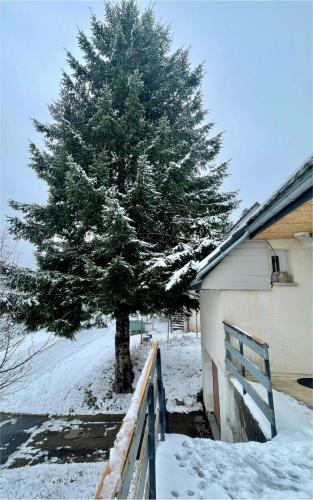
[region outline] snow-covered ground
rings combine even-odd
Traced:
[[[52,337],[44,332],[30,334],[22,347],[27,353],[31,345],[35,351],[49,342],[48,348],[33,358],[27,379],[10,388],[10,393],[6,394],[1,401],[1,410],[6,412],[29,413],[48,413],[56,415],[77,414],[89,414],[102,412],[123,413],[127,411],[130,401],[131,395],[117,396],[112,389],[114,370],[114,325],[110,324],[107,328],[100,330],[81,331],[73,342]],[[61,464],[49,463],[12,469],[5,468],[1,471],[0,488],[0,498],[60,498],[74,499],[93,498],[105,464],[101,463],[79,463]],[[196,396],[201,387],[201,366],[200,341],[194,333],[184,335],[179,333],[171,335],[167,343],[167,323],[155,322],[151,326],[152,339],[160,341],[162,361],[162,368],[167,400],[168,411],[186,412],[201,408]],[[131,341],[131,350],[135,374],[135,384],[139,377],[149,352],[149,344],[140,344],[140,336],[132,336]],[[50,429],[57,424],[53,421],[46,424]],[[75,420],[70,425],[75,425]]]
[[[185,498],[206,499],[229,498],[243,499],[266,498],[295,499],[312,498],[313,486],[313,412],[285,394],[274,391],[274,397],[278,434],[273,440],[263,444],[254,442],[233,444],[205,439],[194,439],[181,435],[167,435],[165,442],[159,444],[157,455],[157,498]],[[126,411],[130,401],[130,396],[117,397],[112,390],[114,355],[114,326],[110,325],[105,329],[80,332],[75,342],[53,339],[51,347],[34,359],[28,378],[22,387],[15,387],[13,392],[2,401],[2,408],[8,411],[63,414],[70,413],[82,414],[103,411],[119,412]],[[92,498],[104,468],[104,463],[78,463],[64,464],[46,463],[39,465],[2,470],[0,482],[0,498],[44,498],[77,499]],[[152,336],[160,341],[164,382],[170,411],[189,411],[199,408],[196,397],[201,385],[200,348],[199,339],[193,334],[176,334],[167,342],[166,324],[157,323]],[[137,381],[149,351],[149,345],[140,345],[140,337],[131,338],[132,355]],[[48,337],[42,332],[29,337],[28,342],[34,342],[35,346],[44,345]],[[259,414],[249,399],[245,401],[260,421]],[[264,431],[267,432],[266,423],[261,421]],[[258,391],[262,391],[258,384],[253,384]],[[241,387],[235,382],[236,389],[241,391]]]
[[[104,468],[104,463],[73,463],[69,464],[43,464],[12,469],[7,469],[2,471],[0,479],[0,499],[44,499],[92,499],[95,495],[96,488]]]
[[[114,368],[114,323],[101,330],[95,329],[78,333],[75,342],[50,336],[44,331],[28,335],[23,347],[27,352],[31,344],[35,350],[46,344],[48,337],[51,346],[33,358],[28,376],[21,382],[10,387],[10,391],[1,399],[1,410],[5,412],[54,414],[55,415],[106,413],[126,413],[132,395],[116,395],[113,390]],[[201,363],[200,342],[193,333],[187,334],[171,334],[169,344],[167,340],[167,323],[155,322],[152,326],[153,339],[160,341],[163,374],[168,410],[183,412],[199,409],[200,405],[196,397],[201,388]],[[140,336],[131,336],[131,348],[136,384],[149,351],[149,345],[140,344]]]
[[[277,429],[279,433],[279,440],[285,439],[302,440],[305,435],[305,439],[311,438],[313,441],[313,412],[303,404],[300,403],[288,395],[274,390],[275,417],[277,422]],[[243,388],[237,379],[230,379],[237,390],[243,397],[245,402],[254,418],[258,421],[260,427],[264,435],[269,439],[271,438],[271,427],[269,422],[253,400],[248,394],[243,395]],[[266,401],[267,399],[267,392],[265,387],[258,383],[254,382],[250,382],[258,394]]]
[[[313,411],[284,394],[274,391],[274,401],[278,434],[273,440],[262,444],[255,442],[233,444],[205,439],[193,439],[180,435],[167,435],[165,442],[159,444],[157,456],[157,497],[161,499],[178,498],[213,499],[221,498],[254,499],[258,498],[267,499],[311,499],[313,495]]]

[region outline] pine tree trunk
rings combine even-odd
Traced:
[[[115,347],[115,375],[114,390],[118,393],[125,393],[132,392],[132,383],[134,378],[130,354],[129,342],[130,338],[129,325],[129,317],[127,313],[119,311],[115,313],[116,324]]]

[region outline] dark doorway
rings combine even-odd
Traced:
[[[216,365],[212,359],[212,369],[213,389],[214,410],[214,414],[217,422],[220,428],[220,408],[219,391],[218,374],[218,370]]]

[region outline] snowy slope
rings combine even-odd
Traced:
[[[31,343],[36,350],[49,340],[50,346],[33,359],[30,371],[26,379],[12,387],[9,394],[5,394],[1,402],[1,410],[5,412],[64,414],[90,414],[102,412],[126,413],[132,395],[116,395],[112,388],[114,376],[114,337],[115,327],[113,323],[101,330],[94,329],[78,333],[75,341],[57,339],[44,332],[33,333],[28,336],[24,346],[25,351]],[[167,323],[153,322],[153,338],[160,340],[164,381],[169,411],[191,411],[200,407],[195,398],[201,387],[201,370],[200,343],[193,333],[186,335],[179,334],[171,336],[170,343],[166,342]],[[149,346],[140,344],[140,336],[132,336],[131,347],[136,383],[148,354]]]
[[[313,488],[313,411],[284,394],[274,391],[278,435],[271,441],[264,443],[251,442],[234,444],[204,439],[193,439],[180,435],[167,435],[165,442],[159,444],[157,458],[157,498],[186,498],[190,497],[202,499],[228,498],[245,499],[290,499],[312,498]]]
[[[111,360],[114,354],[113,347],[113,326],[110,326],[102,331],[98,330],[83,331],[77,334],[75,342],[64,339],[54,339],[51,347],[34,358],[29,375],[22,383],[16,385],[1,403],[2,411],[33,413],[45,413],[64,414],[80,412],[89,412],[88,406],[84,407],[84,400],[87,396],[88,388],[105,373],[109,374],[112,369],[112,364]],[[47,332],[39,332],[29,335],[29,341],[33,343],[35,349],[44,343],[47,336]]]

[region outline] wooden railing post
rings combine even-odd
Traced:
[[[154,393],[154,389],[153,382],[150,382],[148,392],[148,445],[149,467],[149,499],[156,499],[156,459],[155,436],[155,416]]]

